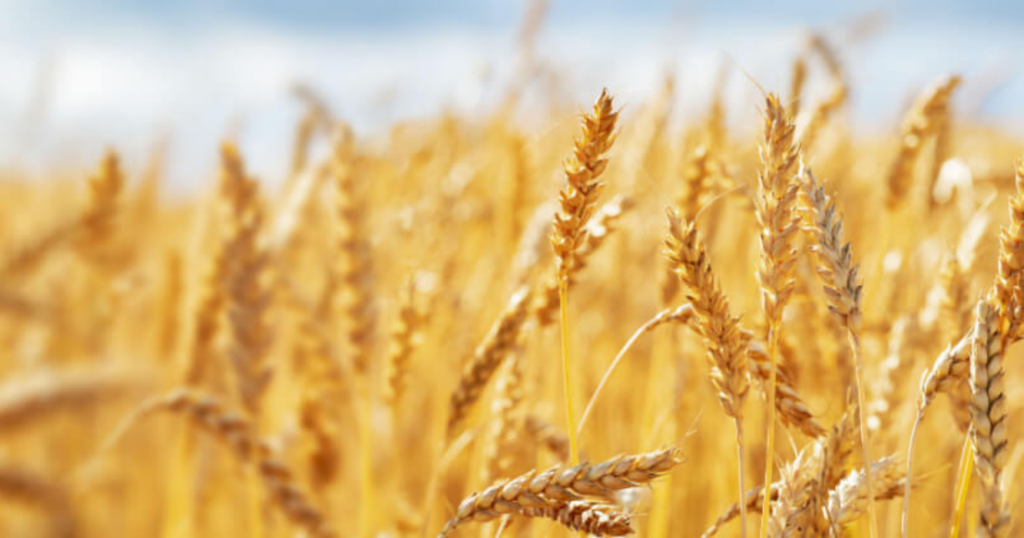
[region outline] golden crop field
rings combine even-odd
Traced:
[[[762,83],[742,110],[722,98],[728,85],[758,85],[728,61],[699,118],[672,122],[672,106],[686,85],[672,77],[640,103],[615,88],[593,88],[592,101],[551,107],[541,123],[516,121],[524,102],[514,83],[499,106],[481,116],[444,112],[422,120],[397,122],[377,136],[357,133],[308,87],[299,93],[305,110],[291,136],[289,176],[276,184],[256,178],[232,136],[216,149],[220,168],[196,190],[167,196],[161,147],[149,155],[95,154],[95,171],[56,166],[42,179],[12,167],[1,172],[0,205],[0,535],[12,537],[422,537],[696,536],[1005,537],[1024,535],[1021,506],[1024,411],[1024,329],[1024,141],[976,121],[953,104],[967,79],[938,72],[881,135],[852,130],[848,96],[856,90],[829,35],[814,34],[796,58],[777,58],[791,80],[780,89]]]

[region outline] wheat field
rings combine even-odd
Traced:
[[[93,171],[67,167],[38,178],[11,167],[0,182],[0,533],[13,537],[418,537],[699,536],[1024,536],[1021,506],[1024,386],[1020,341],[1024,330],[1024,140],[982,124],[956,106],[966,78],[937,72],[880,135],[854,130],[843,52],[827,35],[811,34],[797,57],[776,59],[791,81],[779,89],[753,80],[727,61],[699,117],[680,123],[671,111],[685,85],[671,77],[639,103],[613,88],[595,87],[589,103],[553,99],[541,122],[521,122],[522,86],[511,84],[499,106],[479,116],[448,112],[392,125],[380,134],[359,134],[308,86],[296,92],[303,111],[290,135],[290,172],[278,182],[256,177],[232,135],[208,151],[219,163],[198,189],[168,197],[162,146],[145,155],[95,154]],[[722,96],[730,85],[756,86],[757,99],[730,109]]]

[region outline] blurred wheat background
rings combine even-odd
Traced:
[[[859,4],[545,1],[322,3],[81,3],[50,1],[0,3],[0,480],[0,536],[337,536],[895,536],[1020,536],[1023,389],[1018,342],[1024,317],[1024,84],[1019,57],[1024,10],[1010,2]]]

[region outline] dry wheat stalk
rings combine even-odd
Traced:
[[[897,154],[889,169],[887,180],[887,206],[891,209],[896,208],[906,197],[912,183],[914,169],[926,138],[934,134],[938,118],[944,115],[953,91],[960,83],[961,79],[955,74],[942,79],[921,94],[904,119],[901,130],[900,143]]]
[[[795,288],[793,269],[797,259],[794,238],[799,229],[799,217],[795,209],[800,186],[794,177],[799,149],[795,144],[792,119],[773,93],[766,94],[763,139],[758,148],[761,164],[758,174],[758,191],[755,197],[755,212],[760,228],[760,255],[756,274],[761,288],[761,302],[766,321],[769,365],[768,397],[769,403],[769,415],[767,419],[766,465],[764,484],[772,484],[775,432],[775,401],[777,382],[777,357],[781,332],[782,316]],[[768,530],[769,510],[763,508],[761,536],[765,537]]]
[[[528,312],[527,307],[530,295],[528,288],[522,288],[513,294],[506,308],[483,341],[476,349],[473,356],[464,368],[457,387],[451,397],[447,429],[449,437],[468,413],[497,369],[517,345]]]
[[[228,410],[213,397],[200,395],[185,389],[179,389],[146,401],[132,413],[106,443],[107,451],[135,424],[147,417],[161,411],[185,416],[193,425],[215,437],[227,445],[238,459],[252,466],[258,473],[261,481],[273,503],[294,523],[313,536],[327,538],[336,536],[324,514],[310,502],[308,496],[296,483],[296,479],[283,461],[276,456],[273,447],[263,439],[259,438],[252,423],[241,416]]]
[[[989,327],[998,323],[999,318],[994,309],[983,300],[977,305],[972,352],[970,360],[971,412],[972,417],[970,437],[974,450],[975,468],[982,482],[982,502],[978,532],[979,537],[1005,537],[1009,531],[1010,515],[1004,500],[1002,485],[1002,473],[1009,454],[1007,432],[1007,407],[1004,389],[1004,378],[1002,346],[1003,340],[998,332],[991,331]]]

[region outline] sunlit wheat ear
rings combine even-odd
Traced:
[[[453,434],[477,400],[497,369],[517,345],[527,316],[530,293],[528,288],[523,288],[514,293],[506,308],[488,334],[476,349],[473,356],[464,368],[457,386],[450,399],[447,429],[449,437]]]
[[[972,351],[970,360],[971,416],[970,440],[974,448],[975,468],[982,484],[982,499],[978,535],[988,537],[1006,536],[1009,531],[1010,515],[1005,499],[1002,474],[1009,454],[1006,424],[1007,414],[1002,350],[1003,340],[998,332],[991,332],[988,327],[998,322],[999,317],[991,306],[982,301],[977,305]]]
[[[887,179],[887,191],[886,204],[891,209],[898,207],[906,198],[912,184],[914,169],[926,139],[935,133],[939,120],[945,113],[954,90],[962,82],[958,75],[951,75],[937,82],[920,95],[904,118],[901,128],[899,143],[896,155],[889,168]]]
[[[585,227],[596,209],[596,202],[604,186],[598,179],[606,169],[608,161],[604,154],[610,149],[616,138],[616,124],[619,114],[614,108],[612,97],[604,89],[590,112],[583,116],[581,123],[581,136],[574,141],[574,149],[562,166],[567,181],[559,196],[559,210],[554,217],[551,243],[556,256],[558,269],[562,276],[571,271],[576,253],[585,238]]]
[[[771,484],[773,471],[775,431],[775,403],[777,380],[776,367],[783,313],[794,290],[793,269],[797,259],[794,238],[799,229],[799,218],[796,207],[799,185],[795,178],[799,149],[795,142],[793,119],[779,101],[778,97],[770,93],[766,95],[763,137],[759,150],[761,165],[758,174],[758,190],[755,199],[755,209],[760,231],[760,252],[757,275],[761,290],[761,302],[767,329],[767,351],[769,362],[768,400],[769,410],[766,438],[766,465],[764,483]],[[764,506],[762,512],[761,537],[767,536],[770,511]]]
[[[501,481],[480,493],[474,493],[462,501],[455,515],[442,529],[439,538],[447,536],[458,526],[471,521],[488,521],[506,515],[552,518],[575,530],[581,530],[600,536],[619,536],[631,533],[628,515],[615,508],[593,501],[597,499],[607,502],[616,491],[651,483],[684,461],[678,449],[672,448],[638,455],[619,456],[598,464],[584,463],[570,467],[557,466],[541,472],[535,470],[513,479]]]
[[[185,389],[180,389],[146,401],[136,408],[106,442],[104,452],[108,452],[139,422],[159,412],[166,412],[185,417],[193,426],[223,442],[237,459],[253,467],[257,472],[270,500],[287,518],[313,536],[325,538],[338,536],[331,528],[326,515],[313,505],[308,496],[298,485],[294,476],[284,462],[279,459],[274,448],[265,440],[258,436],[252,423],[238,414],[228,410],[215,398],[198,394]]]
[[[227,329],[231,339],[229,358],[235,373],[235,383],[241,402],[254,418],[259,416],[263,397],[271,379],[272,371],[268,361],[272,335],[268,318],[271,305],[273,284],[270,280],[269,264],[271,260],[262,240],[264,217],[257,181],[247,176],[241,156],[232,144],[222,146],[222,193],[227,202],[228,212],[227,231],[223,247],[228,261],[221,284],[224,289]]]
[[[334,269],[338,284],[334,297],[341,318],[344,348],[356,373],[362,375],[368,372],[376,322],[376,312],[373,296],[374,269],[367,222],[366,177],[360,174],[353,132],[346,126],[338,126],[333,136],[330,170],[334,185],[334,200],[336,219],[337,257]]]
[[[679,278],[694,314],[693,325],[704,340],[710,369],[710,378],[726,414],[733,418],[736,431],[738,478],[737,498],[741,513],[741,535],[745,535],[745,514],[746,504],[742,498],[746,495],[743,451],[742,402],[748,390],[748,336],[740,330],[739,319],[731,313],[728,300],[722,292],[714,274],[704,245],[697,233],[694,222],[684,222],[675,210],[669,209],[667,213],[669,228],[668,236],[665,241],[665,253],[673,270]]]
[[[857,379],[857,406],[859,419],[861,462],[866,466],[872,461],[868,444],[867,417],[865,387],[866,382],[860,342],[861,309],[861,295],[862,287],[850,245],[844,242],[842,218],[836,212],[835,204],[818,183],[809,168],[801,171],[806,202],[813,215],[809,229],[816,243],[813,249],[818,259],[818,269],[829,304],[829,308],[840,320],[846,330],[855,364]],[[877,531],[877,521],[874,504],[873,473],[864,473],[863,478],[870,534],[875,537]]]

